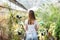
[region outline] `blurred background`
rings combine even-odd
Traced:
[[[39,25],[38,34],[38,39],[41,40],[60,40],[60,0],[0,0],[0,40],[21,40],[25,39],[25,32],[23,26],[24,28],[24,23],[27,18],[28,14],[28,12],[29,10],[33,10],[35,13],[35,15]]]

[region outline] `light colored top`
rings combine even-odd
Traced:
[[[28,20],[25,20],[25,25],[27,25],[28,30],[26,30],[26,33],[29,34],[36,34],[37,33],[35,27],[37,27],[38,24],[36,20],[35,19],[34,24],[30,24],[32,25],[28,24]]]

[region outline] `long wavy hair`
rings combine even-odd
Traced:
[[[33,10],[31,10],[30,9],[29,14],[28,24],[33,24],[32,20],[33,21],[36,20],[35,15]]]

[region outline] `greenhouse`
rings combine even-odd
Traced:
[[[0,0],[0,40],[60,40],[60,0]],[[27,32],[28,30],[30,34],[31,33],[33,35],[28,34],[27,36]],[[37,37],[35,34],[34,36],[35,32],[36,30]],[[28,19],[28,24],[26,20],[26,19]],[[31,37],[30,38],[30,39],[27,38]],[[35,26],[33,25],[36,24]],[[31,26],[33,27],[28,27]],[[36,20],[35,18],[36,16]],[[31,13],[33,14],[30,14]],[[35,39],[36,38],[38,39]]]

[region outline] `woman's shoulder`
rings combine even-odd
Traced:
[[[37,20],[36,19],[34,23],[37,24],[38,24]]]
[[[24,21],[27,22],[29,20],[27,19]]]
[[[28,19],[26,19],[25,22],[26,25],[28,23]]]
[[[36,22],[37,22],[37,20],[33,21]]]

